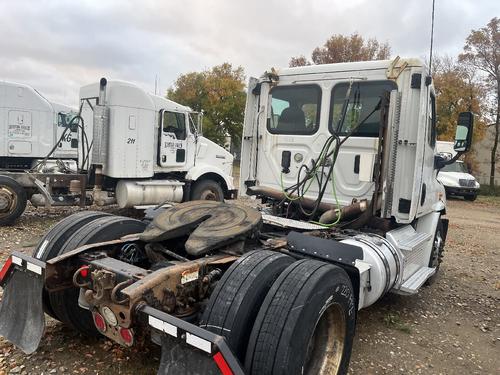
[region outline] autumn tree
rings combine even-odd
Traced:
[[[345,36],[340,34],[335,34],[328,39],[323,46],[315,48],[312,53],[312,63],[317,64],[322,64],[346,62],[359,61],[380,60],[389,59],[391,51],[389,43],[381,43],[375,38],[366,39],[357,33],[354,33],[349,36]],[[289,63],[290,67],[299,66],[312,65],[304,55],[292,58]]]
[[[484,105],[485,95],[485,91],[484,87],[478,79],[476,74],[458,61],[450,57],[437,57],[433,59],[433,77],[437,100],[437,133],[440,140],[452,141],[455,135],[457,119],[460,112],[471,111],[475,114],[476,121],[476,125],[474,129],[474,140],[480,140],[484,133],[484,128],[486,124],[485,113],[487,109]]]
[[[193,72],[180,75],[167,92],[167,98],[190,107],[196,111],[203,111],[203,132],[206,137],[223,146],[226,135],[230,136],[233,143],[238,146],[241,140],[246,95],[245,90],[245,79],[243,67],[234,67],[228,63],[223,63],[208,70],[200,72]]]
[[[436,108],[437,116],[437,132],[439,140],[446,141],[454,141],[457,121],[460,112],[469,111],[473,112],[475,116],[475,123],[473,141],[473,149],[484,136],[487,120],[485,114],[487,110],[485,106],[485,89],[474,70],[469,69],[469,67],[450,57],[435,57],[433,60],[433,77],[437,100]],[[473,153],[467,153],[465,160],[471,169],[475,169],[477,164]]]
[[[482,73],[485,85],[487,88],[487,94],[491,104],[490,110],[493,128],[493,143],[490,156],[490,188],[493,192],[495,188],[495,177],[498,146],[500,135],[500,29],[500,19],[495,17],[484,27],[478,30],[472,30],[466,40],[463,53],[459,57],[460,61],[468,65],[470,68],[475,69]]]

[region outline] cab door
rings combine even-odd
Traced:
[[[161,122],[159,131],[160,137],[159,141],[158,164],[162,167],[176,168],[185,167],[187,159],[187,143],[188,133],[186,124],[187,122],[186,113],[163,110],[161,112]]]
[[[56,141],[59,140],[58,146],[55,155],[59,157],[77,158],[78,148],[78,129],[74,132],[70,129],[66,130],[70,122],[77,113],[71,113],[57,112]],[[65,135],[61,140],[61,138],[61,137],[65,131]]]

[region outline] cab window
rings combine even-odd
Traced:
[[[377,108],[383,95],[387,92],[397,89],[397,85],[392,81],[373,81],[369,82],[354,82],[352,85],[345,117],[340,129],[338,129],[343,107],[349,86],[348,82],[336,84],[333,88],[331,99],[329,121],[329,128],[332,133],[338,132],[339,135],[345,135],[354,130],[352,136],[365,137],[378,137],[380,125],[380,108]]]
[[[275,134],[305,135],[315,133],[319,127],[321,94],[321,88],[316,85],[297,85],[295,86],[277,86],[271,89],[270,93],[272,98],[267,123],[267,127],[270,133]]]
[[[186,140],[186,125],[185,114],[176,112],[164,111],[163,114],[163,132],[168,133],[173,133],[178,140]]]

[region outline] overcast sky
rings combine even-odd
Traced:
[[[287,66],[290,57],[303,54],[309,57],[313,48],[324,43],[334,33],[350,34],[356,31],[366,37],[374,37],[391,45],[393,55],[423,57],[428,56],[432,0],[290,0],[185,0],[99,1],[0,0],[0,80],[28,83],[37,89],[49,99],[71,105],[77,105],[79,86],[97,81],[102,76],[136,82],[150,92],[154,91],[155,76],[159,75],[159,87],[163,95],[179,74],[201,70],[226,61],[244,67],[247,76],[258,75],[271,67]],[[493,17],[500,17],[500,0],[436,0],[435,52],[439,54],[455,55],[459,53],[470,30],[482,27]]]

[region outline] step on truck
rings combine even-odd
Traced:
[[[35,206],[87,206],[93,203],[101,206],[116,203],[121,207],[144,207],[171,202],[179,202],[197,199],[222,200],[236,196],[232,175],[233,156],[223,148],[201,135],[202,114],[194,112],[189,108],[162,97],[150,94],[134,84],[120,81],[108,81],[104,78],[99,82],[82,87],[80,91],[79,110],[66,116],[32,90],[25,88],[7,91],[0,99],[0,112],[0,125],[8,128],[8,137],[0,143],[0,225],[10,224],[24,212],[28,200]],[[57,128],[62,130],[55,136],[53,117],[57,112],[63,126]],[[73,154],[63,153],[69,136]],[[22,110],[18,108],[21,101],[26,108]]]
[[[249,82],[243,135],[240,191],[254,197],[230,203],[199,201],[182,203],[168,209],[159,209],[143,221],[96,212],[81,212],[63,219],[46,234],[31,256],[14,251],[1,270],[0,283],[4,289],[0,310],[0,334],[27,353],[34,353],[43,337],[45,313],[87,335],[103,335],[127,347],[145,335],[162,348],[158,374],[347,374],[358,310],[369,307],[388,292],[410,295],[434,281],[442,260],[448,225],[444,187],[436,179],[437,171],[449,162],[436,153],[435,92],[426,66],[418,59],[397,59],[386,61],[348,63],[273,70]],[[454,148],[460,155],[470,148],[473,122],[470,112],[459,115]]]

